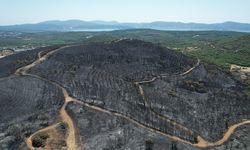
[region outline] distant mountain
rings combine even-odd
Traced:
[[[26,24],[16,25],[4,26],[0,26],[0,31],[55,31],[92,31],[96,30],[100,31],[105,30],[111,30],[130,29],[145,28],[163,30],[214,30],[229,31],[233,31],[250,32],[250,24],[246,23],[231,22],[217,23],[213,24],[193,23],[171,22],[165,22],[161,21],[148,23],[121,23],[114,21],[89,21],[73,20],[61,21],[56,20],[52,21],[48,21],[35,24]]]
[[[90,22],[78,20],[74,20],[60,21],[55,20],[53,21],[48,21],[35,24],[28,24],[16,25],[4,26],[0,26],[0,31],[67,31],[82,30],[86,30],[105,29],[126,29],[131,27],[125,27],[118,23],[117,24],[113,23],[104,22],[96,21],[90,21]]]

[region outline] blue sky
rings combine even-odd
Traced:
[[[202,23],[211,23],[229,21],[234,21],[250,23],[250,0],[0,0],[0,25],[28,23],[34,23],[49,20],[65,20],[70,19],[93,20],[104,20],[108,21],[115,20],[121,22],[140,22],[163,21],[199,22]]]

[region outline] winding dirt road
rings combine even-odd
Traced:
[[[172,120],[165,116],[155,111],[151,108],[147,99],[145,96],[143,88],[141,85],[144,84],[151,83],[155,81],[159,78],[163,78],[167,77],[166,75],[162,74],[149,80],[145,80],[137,82],[134,82],[134,83],[139,90],[139,92],[145,103],[145,104],[150,110],[152,112],[162,119],[168,122],[169,123],[173,124],[173,125],[178,127],[184,130],[189,132],[192,135],[194,135],[194,132],[191,130],[180,124],[173,120]],[[197,63],[192,67],[183,73],[182,73],[176,76],[182,76],[186,75],[190,73],[196,68],[200,65],[200,59],[197,59]]]
[[[235,124],[229,127],[227,131],[224,133],[223,138],[217,141],[212,143],[205,140],[199,136],[198,137],[198,142],[199,143],[192,145],[196,147],[203,148],[214,147],[219,146],[223,144],[227,141],[228,141],[231,136],[235,131],[238,128],[244,125],[250,124],[250,120],[246,120],[246,121],[241,122],[237,124]]]
[[[22,75],[26,75],[28,70],[37,65],[42,63],[43,62],[48,59],[48,57],[55,53],[56,52],[62,49],[69,47],[72,47],[70,46],[63,46],[63,47],[53,50],[47,53],[42,56],[41,55],[43,54],[40,54],[44,51],[38,53],[38,59],[33,62],[30,64],[20,68],[16,70],[15,74],[20,75],[20,74]]]
[[[186,141],[184,142],[183,141],[182,139],[176,139],[176,137],[169,137],[171,138],[181,142],[186,143],[193,145],[194,147],[203,148],[207,148],[212,147],[219,146],[223,144],[227,141],[228,141],[231,136],[235,131],[235,130],[241,126],[248,124],[250,124],[250,120],[246,120],[239,123],[233,125],[228,128],[228,129],[224,134],[222,138],[215,142],[210,142],[199,136],[197,138],[198,143],[194,144]],[[145,96],[144,91],[141,85],[143,84],[155,82],[158,78],[164,77],[163,78],[168,76],[163,75],[159,75],[159,76],[153,78],[149,80],[145,80],[137,82],[134,82],[134,84],[138,87],[140,94],[142,97],[145,103],[145,105],[149,107],[151,112],[152,112],[157,115],[164,120],[178,127],[187,131],[192,135],[194,134],[194,131],[191,130],[173,120],[172,120],[165,116],[155,111],[151,108],[147,99]],[[184,76],[190,73],[196,68],[200,65],[200,59],[197,59],[197,63],[192,67],[183,73],[179,74],[178,76]]]
[[[188,70],[183,73],[180,74],[180,76],[183,76],[189,74],[191,72],[200,65],[200,59],[197,59],[197,63],[192,67]]]
[[[160,114],[155,111],[150,107],[149,103],[144,94],[144,91],[141,85],[137,83],[135,83],[136,85],[139,89],[140,94],[142,97],[145,103],[145,107],[146,105],[150,110],[150,111],[156,115],[160,118],[177,127],[179,127],[179,128],[184,130],[188,132],[192,135],[194,136],[194,132],[191,130],[180,124],[175,121],[170,119],[165,116]]]
[[[76,131],[76,126],[75,126],[73,121],[69,115],[68,114],[66,110],[66,105],[67,107],[68,103],[72,101],[72,98],[71,98],[66,90],[67,89],[65,89],[61,87],[61,88],[63,91],[63,93],[65,98],[65,102],[63,106],[60,111],[60,115],[61,117],[63,122],[67,123],[68,127],[68,129],[69,133],[68,131],[67,141],[66,139],[67,143],[68,150],[76,150],[77,148]]]
[[[222,139],[212,143],[206,140],[199,136],[197,137],[198,143],[194,144],[180,138],[180,137],[169,135],[165,133],[142,124],[132,118],[129,117],[118,112],[114,112],[97,106],[91,105],[85,102],[70,97],[67,91],[64,87],[57,83],[33,74],[28,74],[27,71],[36,65],[41,63],[48,59],[49,56],[62,49],[71,46],[65,46],[58,49],[51,51],[46,54],[42,56],[41,57],[41,53],[38,54],[39,58],[35,61],[29,65],[25,66],[21,68],[17,69],[15,74],[20,75],[24,75],[34,77],[50,83],[57,86],[57,87],[61,88],[62,91],[64,96],[65,101],[61,109],[60,110],[60,114],[61,122],[65,122],[68,126],[68,130],[67,137],[66,141],[68,150],[76,150],[80,148],[77,145],[77,137],[76,126],[75,126],[73,121],[65,109],[68,103],[73,102],[80,104],[93,109],[97,111],[99,111],[123,118],[132,123],[140,127],[144,128],[172,139],[183,143],[189,144],[196,147],[201,148],[205,148],[217,146],[224,144],[227,141],[237,128],[243,125],[250,124],[250,120],[243,121],[230,127],[229,128],[225,133]],[[56,123],[43,129],[39,130],[31,135],[26,141],[28,148],[32,149],[36,149],[32,146],[32,140],[31,140],[33,136],[41,132],[45,132],[49,130],[54,130],[55,128],[59,123]],[[153,82],[158,78],[161,77],[165,77],[163,76],[157,76],[159,77],[155,77],[150,80],[146,81],[135,82],[139,89],[140,93],[144,98],[146,104],[148,105],[145,97],[144,94],[142,86],[140,84],[148,83]],[[169,121],[169,123],[172,123],[176,125],[185,130],[190,131],[190,134],[193,134],[193,131],[178,123],[165,117],[160,115],[164,119]],[[187,71],[179,75],[185,75],[189,73],[196,68],[200,64],[200,60],[198,60],[197,64],[191,68]]]
[[[42,56],[41,57],[41,53],[38,54],[38,59],[32,63],[28,65],[21,68],[17,69],[15,74],[20,75],[24,75],[34,77],[45,81],[53,84],[61,89],[63,93],[65,101],[63,105],[60,110],[60,114],[61,122],[63,122],[67,124],[67,132],[68,130],[66,142],[67,144],[67,149],[70,150],[77,150],[76,130],[75,126],[71,118],[68,114],[65,109],[68,103],[72,101],[72,99],[69,95],[65,88],[61,87],[60,85],[56,83],[43,78],[36,75],[30,74],[27,73],[28,70],[37,65],[42,63],[43,62],[48,59],[49,56],[60,50],[71,46],[65,46],[52,51],[51,51],[46,54]],[[35,149],[32,145],[32,137],[39,133],[48,131],[49,130],[55,130],[56,126],[60,123],[57,123],[40,130],[39,130],[31,135],[26,141],[27,145],[30,149]]]

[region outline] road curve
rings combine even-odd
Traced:
[[[235,131],[235,130],[241,126],[245,125],[250,124],[250,120],[245,120],[241,122],[233,125],[229,127],[227,131],[224,134],[222,138],[215,142],[210,142],[206,140],[200,136],[197,137],[197,141],[199,141],[195,144],[194,144],[187,142],[187,143],[199,148],[207,148],[212,147],[219,146],[223,144],[227,141],[228,141],[231,136]],[[151,83],[157,80],[158,78],[163,77],[168,77],[164,75],[160,75],[158,76],[153,78],[149,80],[146,80],[135,82],[134,83],[138,88],[141,95],[146,105],[150,107],[144,93],[142,86],[141,86],[142,84]],[[152,112],[156,114],[161,118],[167,121],[168,122],[178,126],[179,127],[185,130],[190,132],[190,134],[191,134],[195,133],[193,131],[178,123],[156,112],[151,108],[150,108]],[[182,76],[186,75],[190,73],[196,68],[200,65],[200,59],[197,59],[197,63],[192,67],[183,73],[182,73],[177,76]],[[179,139],[178,141],[180,141]]]
[[[61,122],[63,122],[67,124],[68,125],[67,130],[68,131],[67,136],[66,142],[67,144],[67,149],[70,150],[77,150],[76,130],[75,126],[71,118],[68,114],[65,109],[68,103],[73,100],[69,97],[69,96],[68,92],[63,88],[57,84],[48,80],[46,80],[44,81],[49,82],[58,87],[62,90],[64,97],[65,100],[63,105],[60,110],[60,114]],[[24,75],[33,77],[44,80],[43,78],[40,77],[35,75],[29,74],[27,72],[28,70],[37,65],[43,62],[48,59],[49,56],[60,50],[71,46],[64,46],[62,47],[57,49],[49,52],[46,54],[42,56],[41,57],[41,53],[38,53],[38,59],[32,63],[26,66],[20,68],[16,70],[15,74],[18,75]],[[41,132],[50,130],[51,129],[55,129],[56,125],[58,125],[58,123],[57,123],[40,130],[39,130],[31,135],[26,141],[26,143],[29,149],[35,149],[32,145],[32,137],[37,134]]]
[[[224,134],[222,138],[215,142],[210,142],[205,140],[199,136],[198,136],[197,140],[198,138],[198,142],[199,143],[192,145],[196,147],[203,148],[214,147],[219,146],[223,144],[227,141],[228,141],[231,136],[235,131],[238,128],[244,125],[250,124],[250,120],[246,120],[244,121],[243,121],[239,123],[233,125],[228,128],[228,129]]]
[[[134,83],[139,90],[140,95],[144,101],[146,106],[148,106],[151,112],[155,114],[162,119],[184,130],[189,132],[190,134],[194,135],[194,131],[191,130],[177,122],[173,120],[172,120],[165,116],[155,111],[151,108],[147,99],[145,96],[143,88],[141,85],[144,84],[151,83],[155,81],[159,78],[163,78],[167,76],[164,75],[162,74],[149,80],[146,80],[135,82]],[[192,67],[183,73],[182,73],[177,76],[183,76],[188,74],[191,73],[194,69],[200,65],[200,59],[197,59],[197,63]]]
[[[30,64],[21,68],[17,69],[15,74],[20,75],[25,75],[30,76],[49,82],[54,85],[61,88],[63,92],[65,100],[64,104],[60,110],[60,115],[62,122],[64,122],[69,125],[68,126],[68,135],[66,140],[68,148],[68,150],[76,150],[78,149],[76,141],[76,131],[74,123],[70,117],[65,109],[68,103],[70,102],[74,102],[85,106],[93,109],[97,111],[99,111],[117,116],[125,119],[132,123],[156,133],[157,133],[172,139],[186,144],[189,144],[195,147],[202,148],[207,148],[221,145],[225,143],[235,131],[235,130],[241,126],[248,124],[250,124],[250,120],[243,121],[237,124],[230,126],[228,130],[224,134],[223,138],[215,142],[211,142],[207,141],[200,136],[197,137],[198,143],[194,144],[180,138],[176,136],[169,135],[165,133],[147,126],[138,122],[132,118],[117,112],[115,112],[86,103],[70,97],[66,89],[62,86],[57,83],[33,74],[27,74],[27,71],[31,68],[38,64],[39,64],[48,59],[49,56],[62,49],[71,46],[65,46],[58,49],[49,52],[41,57],[41,55],[39,52],[39,57],[37,60]],[[56,123],[46,128],[40,130],[32,134],[26,141],[28,148],[33,149],[31,138],[36,134],[40,132],[55,128],[58,123]],[[138,85],[142,95],[144,95],[143,90],[140,84],[153,82],[159,77],[155,77],[150,80],[146,81],[134,82],[137,86]],[[179,75],[185,75],[189,73],[198,66],[199,66],[200,61],[198,58],[198,61],[196,65],[191,68],[187,71]],[[187,128],[185,127],[183,126],[183,128]],[[165,76],[160,76],[163,77]]]

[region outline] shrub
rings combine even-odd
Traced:
[[[45,147],[46,143],[46,141],[49,137],[50,136],[46,133],[44,132],[40,132],[42,133],[39,133],[36,135],[32,137],[32,146],[37,148],[41,147]]]

